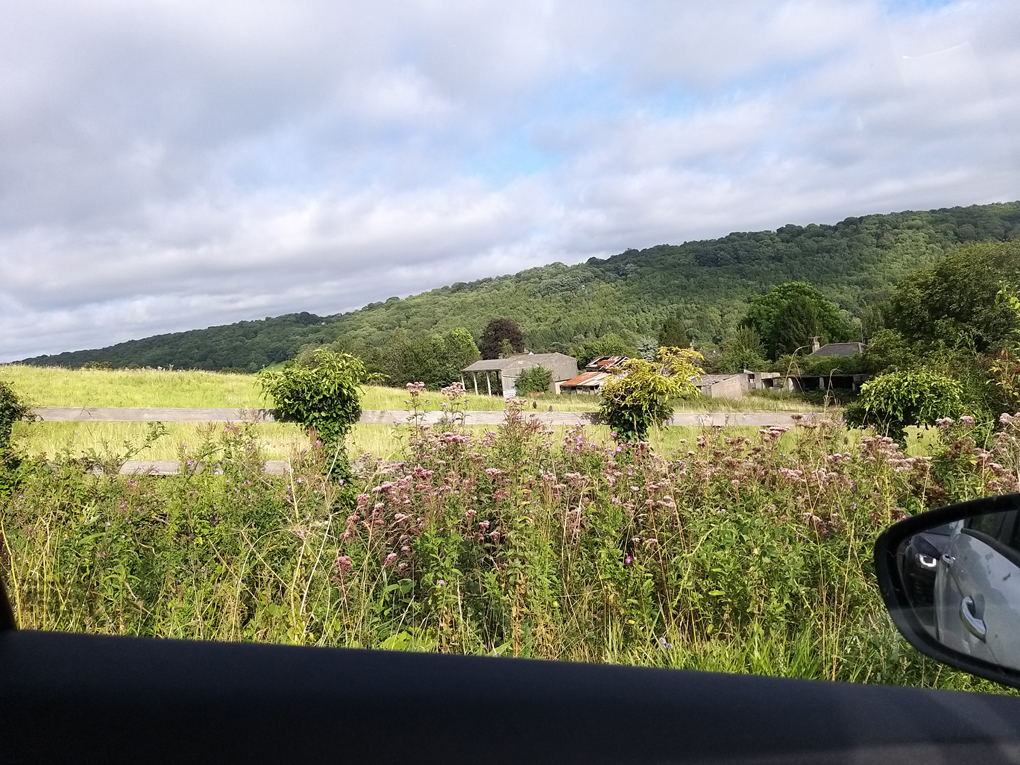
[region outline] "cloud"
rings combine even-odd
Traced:
[[[112,0],[64,4],[44,1],[11,9],[0,36],[0,360],[111,343],[145,335],[302,310],[331,314],[395,295],[560,260],[568,263],[649,245],[870,213],[1020,198],[1020,147],[1012,127],[1020,117],[1020,55],[1010,33],[1020,25],[1020,7],[1002,0],[974,0],[939,4],[788,0],[726,3],[609,0],[483,4],[466,0],[345,5],[318,0],[205,3],[166,0],[143,5]]]

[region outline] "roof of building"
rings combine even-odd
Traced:
[[[586,366],[586,370],[593,371],[600,371],[619,366],[624,362],[628,360],[628,357],[620,355],[615,356],[603,356],[592,359]]]
[[[694,384],[700,387],[702,386],[711,385],[728,380],[733,377],[738,376],[737,374],[705,374],[700,377],[700,380],[694,380]]]
[[[816,357],[848,357],[863,352],[864,348],[864,344],[859,342],[851,342],[849,343],[828,343],[809,355]]]
[[[561,389],[564,387],[600,387],[605,380],[611,377],[610,373],[600,372],[584,372],[569,380],[565,381],[560,384]]]
[[[564,360],[573,361],[576,369],[576,359],[565,354],[557,353],[536,354],[528,353],[498,359],[480,360],[462,369],[463,372],[480,372],[503,371],[516,366],[522,366],[526,363],[531,366],[556,363]]]

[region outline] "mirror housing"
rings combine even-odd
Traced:
[[[874,562],[882,597],[898,630],[913,647],[936,660],[994,682],[1020,688],[1020,493],[975,500],[911,516],[886,529],[876,541]]]

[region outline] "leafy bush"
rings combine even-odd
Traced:
[[[700,376],[703,370],[695,363],[702,360],[702,355],[689,349],[661,348],[656,357],[656,362],[649,362],[642,359],[629,359],[619,369],[619,373],[604,384],[601,390],[600,415],[622,442],[636,442],[646,440],[650,428],[665,422],[672,414],[671,399],[686,398],[699,394],[691,378]]]
[[[30,413],[31,408],[6,381],[0,380],[0,452],[5,451],[9,445],[14,423],[23,419]]]
[[[549,390],[552,383],[552,371],[540,365],[525,370],[516,378],[516,394],[542,393]]]
[[[365,367],[359,359],[348,354],[320,350],[314,351],[309,365],[290,364],[280,371],[261,371],[256,379],[264,392],[273,399],[279,417],[296,421],[307,428],[315,428],[324,443],[340,443],[347,436],[361,415],[361,383],[366,373]]]
[[[963,386],[956,380],[939,373],[924,369],[886,373],[867,382],[862,386],[860,396],[844,411],[848,424],[855,427],[873,426],[899,441],[903,442],[905,426],[914,425],[935,425],[939,419],[957,417],[963,413]]]

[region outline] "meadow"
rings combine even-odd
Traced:
[[[995,687],[920,657],[897,635],[884,611],[871,570],[871,547],[879,531],[898,518],[950,502],[1018,489],[1020,426],[1011,425],[993,441],[978,443],[965,425],[913,434],[906,453],[887,438],[845,429],[837,416],[788,428],[663,428],[647,444],[617,444],[602,427],[550,428],[526,420],[530,402],[511,402],[497,427],[357,426],[348,447],[353,463],[342,481],[329,474],[333,459],[294,425],[243,423],[155,426],[114,423],[20,423],[0,487],[0,560],[20,625],[31,628],[117,634],[490,654],[995,691]],[[86,474],[77,458],[87,451],[114,461],[133,457],[220,461],[223,471],[164,478]],[[245,375],[198,375],[188,387],[191,405],[252,405],[243,395]],[[290,458],[292,474],[274,478],[260,472],[263,459]],[[44,396],[57,405],[57,389],[74,390],[61,372]],[[149,373],[150,388],[174,389],[159,373]],[[111,391],[105,401],[138,401]],[[222,377],[227,381],[216,394],[208,382]]]
[[[168,478],[88,475],[73,461],[44,465],[27,459],[10,474],[0,516],[3,564],[19,621],[25,627],[103,633],[491,654],[985,690],[992,686],[919,657],[897,636],[884,612],[871,569],[871,545],[881,529],[902,516],[952,501],[1017,489],[1020,428],[1013,428],[983,450],[963,426],[941,432],[930,456],[909,458],[885,437],[849,432],[835,420],[739,433],[707,428],[668,452],[649,444],[625,445],[593,437],[588,427],[555,432],[522,418],[520,404],[510,404],[503,424],[482,432],[405,426],[400,464],[362,455],[344,482],[326,477],[332,456],[310,445],[294,455],[289,477],[262,475],[263,448],[258,427],[244,423],[214,426],[181,450],[181,457],[197,461],[215,453],[225,471]]]
[[[143,369],[89,370],[19,365],[0,365],[0,376],[7,381],[34,406],[234,408],[259,408],[272,406],[258,388],[255,375],[210,372]],[[808,411],[820,408],[791,395],[772,394],[747,396],[739,400],[701,398],[676,402],[675,411]],[[362,401],[364,410],[403,410],[407,408],[408,396],[406,390],[366,384]],[[527,399],[548,411],[595,411],[598,406],[598,398],[590,395],[560,395],[544,394]],[[469,411],[503,411],[503,397],[467,394]],[[425,411],[439,411],[442,396],[435,393],[424,397],[420,404]]]
[[[191,371],[141,369],[135,370],[76,370],[10,364],[0,368],[0,374],[34,406],[232,408],[260,408],[272,406],[259,392],[254,375]],[[178,460],[181,444],[200,442],[208,426],[189,423],[165,423],[165,436],[144,447],[150,429],[146,423],[62,422],[17,423],[14,434],[23,452],[55,460],[60,455],[77,458],[91,454],[114,454],[127,459]],[[743,400],[704,399],[676,402],[676,411],[808,411],[821,409],[797,397],[781,394],[747,396]],[[402,448],[401,429],[383,425],[356,425],[348,449],[355,455],[367,452],[385,459],[395,459]],[[268,459],[286,459],[307,446],[307,438],[297,425],[286,423],[267,423],[256,426],[260,441]],[[596,411],[598,398],[586,395],[558,396],[549,394],[527,397],[530,405],[541,411]],[[365,386],[362,407],[366,410],[404,411],[408,405],[407,391],[379,386]],[[652,441],[656,449],[669,451],[695,436],[692,428],[665,428],[653,434]],[[467,395],[467,411],[502,411],[506,402],[500,397]],[[442,398],[438,392],[424,395],[418,403],[422,411],[439,411]],[[592,427],[592,437],[605,441],[610,437],[606,428]],[[475,427],[471,432],[484,434],[486,427]]]

